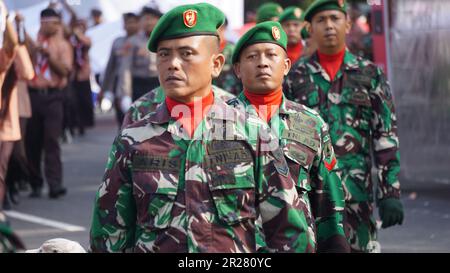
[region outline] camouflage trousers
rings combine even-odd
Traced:
[[[363,202],[351,203],[347,202],[345,209],[345,233],[351,248],[351,252],[380,253],[380,246],[377,240],[377,232],[376,223],[373,214],[373,204],[370,202]]]

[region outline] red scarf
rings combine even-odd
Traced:
[[[267,94],[260,94],[252,93],[245,89],[244,90],[244,94],[246,98],[247,98],[258,113],[259,117],[267,122],[269,122],[274,112],[276,112],[281,104],[283,96],[282,87],[271,92]]]
[[[287,53],[288,57],[291,61],[292,65],[293,64],[298,60],[302,53],[303,49],[303,45],[301,41],[300,42],[294,45],[289,45],[288,43],[287,49]]]
[[[192,102],[186,103],[182,103],[168,97],[166,97],[165,101],[168,109],[171,115],[175,120],[180,121],[184,129],[189,133],[190,137],[192,137],[196,128],[205,116],[210,107],[214,101],[214,95],[212,91],[210,93],[201,99],[201,101],[197,100]],[[189,108],[190,113],[186,113],[186,117],[184,117],[182,112],[178,113],[172,113],[173,108],[179,105],[183,105]],[[201,117],[195,117],[194,107],[202,107],[202,112]]]
[[[220,41],[220,53],[221,51],[222,53],[225,48],[227,44],[227,41],[224,39]]]
[[[344,57],[345,53],[345,47],[343,50],[336,54],[331,55],[325,54],[322,53],[318,51],[319,62],[320,64],[325,70],[330,77],[330,80],[333,81],[343,62]]]

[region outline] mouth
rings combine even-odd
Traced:
[[[267,73],[260,73],[256,75],[256,78],[260,78],[263,79],[267,78],[271,78],[271,74]]]
[[[327,34],[326,33],[325,38],[333,38],[337,37],[336,34]]]
[[[182,81],[184,80],[180,77],[175,76],[171,75],[172,76],[168,76],[165,81],[166,82],[177,82]]]

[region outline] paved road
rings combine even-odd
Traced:
[[[97,117],[95,128],[91,130],[83,137],[75,138],[73,144],[63,144],[64,179],[68,190],[68,195],[59,200],[50,200],[46,196],[40,199],[29,199],[26,193],[22,194],[21,203],[13,208],[10,220],[13,227],[22,238],[28,248],[37,248],[46,240],[59,237],[79,241],[86,249],[88,245],[88,235],[93,201],[103,173],[109,148],[112,142],[117,129],[112,114],[104,114]],[[450,252],[450,186],[430,183],[423,183],[406,183],[402,197],[406,210],[406,218],[403,225],[380,231],[379,237],[383,252]],[[36,220],[33,216],[41,217]],[[58,221],[52,222],[47,220]]]

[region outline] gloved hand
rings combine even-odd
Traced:
[[[386,228],[394,225],[397,224],[401,225],[403,222],[404,216],[404,212],[403,207],[399,199],[393,198],[388,198],[380,201],[379,206],[379,215],[382,221],[382,228]]]

